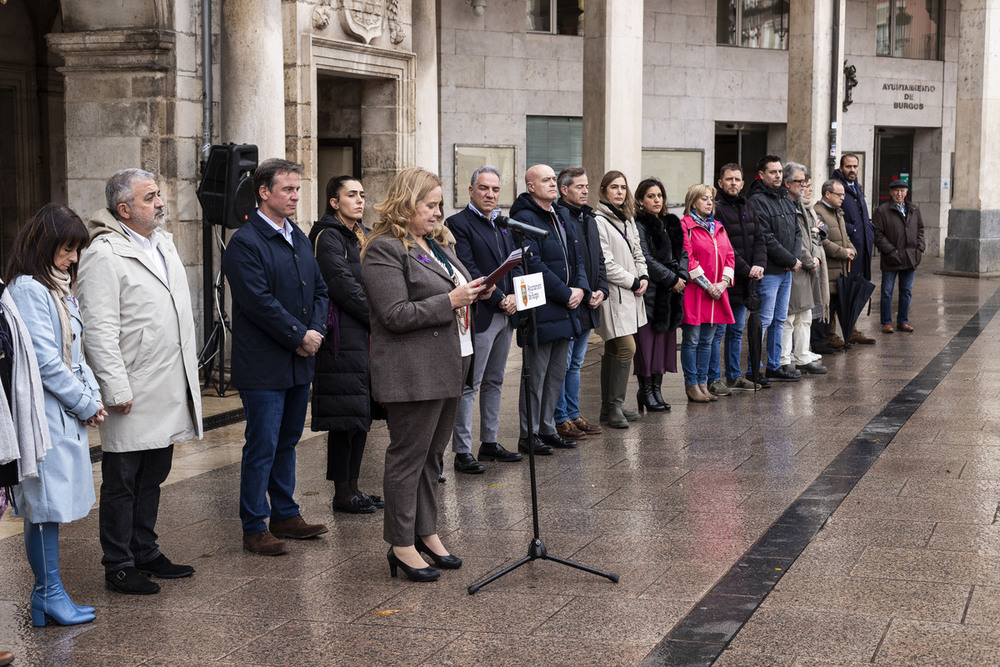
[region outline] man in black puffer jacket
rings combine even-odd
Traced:
[[[801,235],[794,204],[788,196],[783,180],[783,167],[780,157],[767,154],[758,161],[758,179],[751,185],[748,198],[756,210],[767,251],[767,264],[759,289],[761,308],[760,314],[761,324],[766,333],[766,367],[765,378],[782,381],[797,381],[801,379],[800,371],[791,372],[783,369],[780,362],[782,333],[787,311],[793,272],[800,269]]]
[[[590,299],[591,293],[578,244],[576,231],[565,208],[555,203],[558,198],[557,179],[552,167],[536,164],[527,170],[525,176],[527,192],[521,194],[510,209],[510,217],[548,232],[546,239],[527,237],[528,256],[522,259],[525,274],[542,273],[546,303],[535,309],[538,345],[534,350],[524,338],[524,328],[518,330],[518,344],[526,348],[527,361],[530,365],[531,394],[527,395],[522,382],[519,402],[520,424],[519,450],[527,453],[532,446],[536,454],[553,454],[553,447],[572,448],[577,444],[558,436],[554,420],[555,410],[565,377],[569,344],[581,331],[579,320],[573,312],[583,302]],[[526,409],[529,399],[531,403],[531,424],[527,421]],[[528,312],[522,311],[522,324],[527,318]]]
[[[736,323],[718,325],[713,342],[708,378],[709,390],[721,380],[720,363],[720,344],[725,337],[725,383],[727,388],[741,390],[755,390],[754,382],[742,376],[740,368],[741,343],[747,312],[747,298],[751,291],[757,289],[767,263],[767,254],[763,234],[757,219],[756,209],[741,193],[744,183],[742,168],[738,164],[730,163],[720,168],[719,188],[716,200],[716,220],[722,223],[727,232],[735,253],[735,281],[728,291],[729,299]],[[770,386],[764,377],[761,386]]]

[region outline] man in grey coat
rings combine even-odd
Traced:
[[[161,588],[147,576],[169,579],[191,576],[195,568],[174,564],[159,550],[155,531],[161,486],[171,471],[173,444],[202,436],[202,427],[193,317],[186,272],[168,233],[163,231],[164,206],[154,174],[138,169],[126,169],[115,173],[106,184],[107,208],[95,211],[88,224],[93,242],[80,256],[77,290],[84,327],[84,348],[110,415],[100,427],[103,454],[99,525],[107,587],[125,594],[152,594]]]

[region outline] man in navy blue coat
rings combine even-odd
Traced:
[[[294,500],[296,447],[303,431],[310,385],[314,374],[314,358],[326,332],[327,290],[307,237],[287,218],[295,212],[299,196],[302,166],[286,160],[272,158],[261,163],[253,174],[253,184],[259,208],[233,236],[224,253],[221,266],[230,284],[233,301],[232,384],[238,389],[246,412],[245,443],[242,454],[240,502],[244,549],[265,555],[279,555],[289,551],[282,537],[304,539],[328,532],[325,525],[305,523]]]
[[[516,462],[524,458],[520,453],[508,451],[498,441],[501,394],[513,331],[516,308],[512,277],[523,272],[518,267],[501,279],[490,297],[476,304],[474,319],[474,360],[472,385],[464,387],[453,430],[452,449],[455,454],[454,467],[459,473],[481,474],[485,469],[480,461]],[[455,253],[471,275],[487,276],[497,269],[517,247],[511,234],[497,225],[496,220],[500,212],[498,205],[501,186],[501,175],[498,168],[486,165],[473,171],[469,193],[470,203],[466,208],[447,219],[446,224],[456,239]],[[479,391],[481,445],[478,452],[478,460],[471,454],[471,439],[474,404]]]
[[[855,154],[846,153],[841,156],[839,169],[833,172],[832,178],[839,180],[844,185],[845,195],[841,208],[844,214],[847,232],[857,252],[857,257],[850,263],[850,275],[863,275],[866,280],[871,280],[871,264],[874,247],[874,226],[870,216],[865,196],[858,178],[859,174],[859,159]],[[850,343],[875,344],[875,339],[861,333],[856,328],[852,331]]]
[[[518,342],[528,350],[527,360],[530,365],[531,394],[527,396],[522,382],[519,401],[520,423],[519,450],[526,452],[533,445],[536,454],[552,454],[554,447],[573,448],[577,444],[558,435],[554,419],[556,407],[565,377],[570,341],[580,334],[581,326],[573,311],[592,297],[574,225],[567,210],[556,203],[559,195],[556,176],[552,168],[546,165],[535,165],[527,170],[525,176],[527,191],[519,196],[510,210],[511,218],[549,232],[545,239],[529,237],[527,243],[529,254],[522,262],[525,274],[542,273],[546,303],[535,309],[538,347],[534,352],[519,330]],[[532,423],[527,422],[526,408],[528,399],[531,403]],[[522,322],[527,318],[527,312],[522,312]]]

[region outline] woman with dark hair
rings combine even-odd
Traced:
[[[642,298],[647,289],[648,279],[645,257],[640,246],[639,234],[634,219],[635,203],[624,174],[618,171],[609,171],[602,178],[598,205],[594,211],[602,247],[610,294],[601,305],[601,321],[597,330],[605,342],[601,371],[602,408],[600,418],[614,428],[628,428],[628,422],[639,419],[639,413],[623,408],[633,358],[636,350],[633,335],[648,321]]]
[[[58,525],[85,517],[96,502],[86,427],[99,425],[105,415],[96,380],[85,362],[81,342],[82,327],[77,302],[71,291],[76,272],[77,253],[89,244],[88,230],[78,216],[66,207],[48,203],[19,230],[4,275],[9,293],[29,333],[40,374],[51,447],[39,463],[36,477],[24,477],[14,491],[17,514],[24,517],[24,534],[27,557],[36,579],[31,598],[31,615],[34,626],[45,626],[50,619],[63,626],[93,621],[94,609],[73,604],[60,581],[58,558]]]
[[[683,296],[685,285],[689,278],[687,253],[684,249],[684,233],[679,218],[667,211],[664,185],[653,177],[640,182],[635,195],[638,206],[636,221],[642,251],[645,257],[650,281],[643,298],[648,322],[637,331],[634,367],[639,383],[637,399],[640,410],[660,411],[669,410],[671,406],[662,399],[661,390],[663,374],[677,372],[677,329],[683,320]]]
[[[440,568],[457,569],[463,561],[447,552],[437,533],[437,486],[445,447],[451,438],[462,389],[469,382],[473,348],[471,305],[479,298],[489,298],[494,288],[484,286],[482,278],[473,279],[454,253],[454,236],[441,222],[443,197],[440,177],[417,166],[400,171],[391,181],[385,202],[375,207],[380,216],[362,250],[362,278],[371,312],[371,372],[373,396],[386,406],[390,442],[386,451],[383,490],[385,495],[384,538],[391,546],[386,554],[392,578],[400,568],[411,581],[430,582],[440,578]],[[418,551],[430,556],[436,567],[429,567]]]
[[[316,368],[312,394],[312,430],[327,430],[327,479],[334,482],[333,511],[353,513],[371,513],[385,505],[380,496],[370,496],[358,488],[362,459],[372,420],[370,391],[369,354],[370,323],[368,302],[362,285],[360,252],[367,231],[362,224],[366,194],[360,181],[347,175],[331,178],[327,186],[327,212],[312,228],[309,235],[329,296],[328,334],[316,357]]]

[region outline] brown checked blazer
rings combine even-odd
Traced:
[[[390,236],[380,236],[370,242],[362,262],[362,279],[371,310],[371,358],[370,363],[373,397],[383,403],[419,401],[459,397],[464,387],[463,366],[457,321],[448,294],[455,286],[447,271],[417,245],[407,251],[402,241]],[[470,276],[451,248],[440,246],[450,263],[470,281]]]

